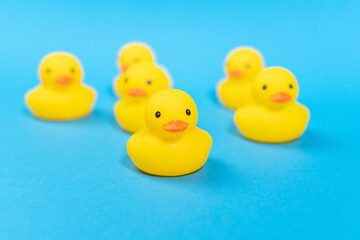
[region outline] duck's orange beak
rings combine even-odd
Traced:
[[[128,89],[128,93],[130,96],[139,97],[147,95],[147,91],[141,88],[133,88],[129,90]]]
[[[235,78],[239,78],[244,77],[245,73],[243,71],[239,70],[233,70],[229,72],[229,76]]]
[[[68,76],[61,76],[57,78],[56,77],[55,82],[61,85],[65,85],[69,84],[73,82],[73,78],[72,78]]]
[[[187,129],[188,125],[188,123],[180,121],[181,120],[174,120],[170,122],[163,125],[162,128],[166,131],[170,132],[175,133],[181,132]]]
[[[124,72],[131,66],[129,65],[125,65],[121,67],[122,71],[123,72]]]
[[[289,101],[291,99],[291,95],[284,92],[280,92],[274,95],[270,96],[270,99],[271,101],[279,103]]]

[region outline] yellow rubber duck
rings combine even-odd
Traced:
[[[121,79],[124,72],[131,66],[138,63],[145,62],[154,63],[156,59],[155,60],[155,55],[152,50],[151,47],[141,42],[132,42],[125,45],[119,50],[117,63],[119,68],[119,69],[123,72],[118,75],[115,78],[113,82],[113,89],[116,96],[120,97],[119,88],[118,84],[121,83]]]
[[[309,110],[304,106],[295,101],[298,95],[298,84],[293,74],[286,69],[279,67],[271,67],[261,71],[255,78],[252,88],[254,103],[237,110],[234,117],[235,123],[242,134],[247,138],[254,141],[269,143],[281,143],[291,141],[300,137],[305,132],[310,115]]]
[[[158,92],[151,97],[146,107],[145,114],[146,127],[132,136],[129,140],[127,146],[127,150],[130,157],[136,166],[143,171],[152,175],[165,176],[178,176],[188,174],[196,171],[202,167],[207,160],[212,144],[212,137],[206,132],[196,127],[198,116],[196,105],[192,98],[186,93],[180,90],[174,89],[166,89]]]
[[[151,63],[145,62],[133,65],[125,72],[121,82],[119,84],[119,92],[122,97],[116,104],[114,108],[115,116],[120,126],[125,130],[132,133],[138,131],[145,125],[144,118],[144,112],[145,106],[149,98],[155,93],[160,90],[168,88],[170,85],[170,80],[164,71],[159,67]]]
[[[132,65],[135,64],[142,62],[146,62],[153,63],[155,62],[155,56],[151,47],[144,43],[140,42],[132,42],[123,46],[120,50],[118,56],[119,54],[119,61],[118,59],[120,69],[124,72]]]
[[[32,113],[39,118],[49,120],[71,120],[84,117],[92,111],[96,98],[96,91],[90,87],[82,84],[82,80],[83,70],[80,62],[76,57],[69,53],[63,52],[54,52],[44,57],[39,66],[39,77],[41,81],[40,85],[28,91],[25,97],[26,104]]]
[[[241,47],[233,50],[229,53],[226,59],[225,64],[225,71],[227,74],[227,78],[223,80],[218,84],[217,89],[217,95],[219,100],[221,104],[230,109],[236,109],[252,102],[251,91],[251,85],[253,80],[256,75],[263,67],[263,58],[259,51],[253,48],[247,47]]]

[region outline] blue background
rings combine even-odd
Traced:
[[[359,131],[360,1],[158,1],[66,1],[1,1],[0,9],[0,239],[84,239],[165,238],[304,239],[358,239],[360,235],[360,186]],[[111,111],[116,100],[111,90],[112,79],[119,72],[115,64],[118,50],[123,44],[134,40],[144,41],[154,48],[159,63],[167,67],[174,80],[175,87],[187,91],[196,101],[199,111],[199,127],[208,131],[213,136],[214,143],[207,163],[201,170],[191,175],[175,178],[165,178],[149,176],[139,172],[126,154],[126,143],[130,135],[120,130]],[[232,121],[233,113],[221,107],[215,97],[215,85],[223,76],[223,60],[232,48],[243,45],[254,46],[262,52],[267,66],[282,66],[291,70],[297,78],[300,86],[299,100],[311,110],[311,119],[305,135],[295,142],[273,145],[256,143],[244,140],[236,130]],[[83,62],[86,82],[98,90],[98,101],[92,116],[73,122],[58,123],[36,120],[26,109],[23,100],[24,93],[38,83],[37,72],[38,63],[45,54],[57,50],[70,51]]]

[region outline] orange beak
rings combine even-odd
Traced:
[[[174,120],[168,123],[163,125],[162,128],[166,131],[173,133],[176,133],[181,132],[187,129],[188,125],[188,123],[180,121],[181,120]]]
[[[125,65],[121,67],[122,71],[123,72],[124,72],[131,66],[129,65]]]
[[[62,76],[57,78],[56,77],[55,82],[61,85],[65,85],[69,84],[73,82],[73,78],[66,76]]]
[[[289,101],[291,99],[291,95],[288,94],[284,92],[280,92],[274,95],[270,96],[270,99],[271,101],[279,103]]]
[[[239,70],[233,70],[229,72],[229,76],[235,78],[239,78],[244,77],[245,73],[243,71]]]
[[[147,91],[141,88],[133,88],[129,90],[128,89],[128,93],[130,96],[139,97],[147,95]]]

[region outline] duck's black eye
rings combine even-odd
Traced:
[[[265,90],[266,90],[267,86],[268,85],[263,85],[262,89]]]
[[[151,80],[150,79],[145,82],[150,85],[151,84]]]
[[[52,71],[49,69],[50,68],[46,69],[46,73],[50,73]]]
[[[189,117],[191,115],[191,111],[188,109],[186,109],[186,113]]]
[[[246,66],[246,68],[250,68],[251,65],[248,63],[244,66]]]
[[[126,77],[124,80],[125,83],[129,81],[128,80]]]
[[[289,86],[292,90],[293,86],[292,83],[291,85],[290,83]]]
[[[155,117],[158,118],[162,115],[161,114],[158,110],[155,114]]]
[[[71,68],[70,71],[71,73],[75,73],[75,69],[73,68]]]

